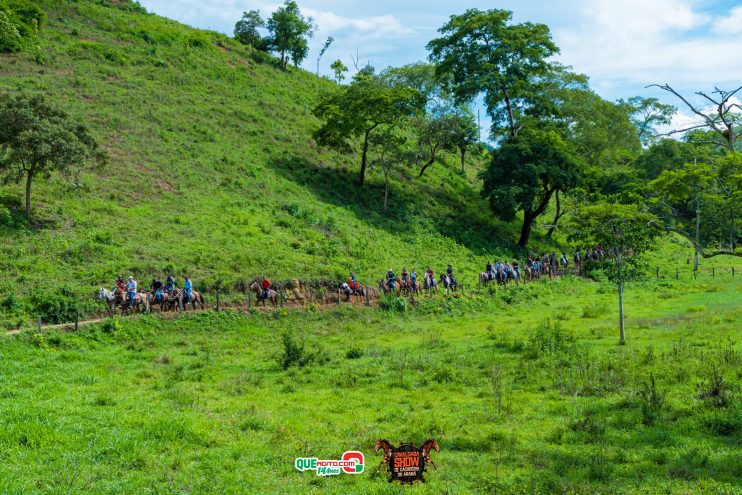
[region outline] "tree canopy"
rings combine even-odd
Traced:
[[[266,26],[269,32],[266,44],[269,49],[279,53],[281,66],[286,67],[290,58],[297,67],[309,54],[308,39],[312,38],[316,29],[312,17],[305,17],[294,0],[286,0],[283,6],[274,11],[268,20]]]

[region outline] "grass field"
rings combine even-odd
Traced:
[[[742,313],[742,279],[727,277],[694,281],[660,280],[632,286],[627,292],[627,346],[617,346],[615,298],[611,286],[575,279],[542,283],[515,290],[422,301],[414,313],[342,307],[330,312],[282,311],[267,314],[203,313],[165,322],[156,316],[109,321],[72,334],[24,334],[0,342],[0,493],[214,493],[405,493],[671,493],[742,493],[742,351],[739,342]],[[408,490],[388,484],[371,449],[378,438],[419,443],[431,437],[438,440],[443,451],[432,456],[438,467],[427,474],[428,483]],[[334,458],[353,448],[366,454],[366,473],[324,478],[292,468],[295,456]],[[285,354],[284,335],[304,349]]]

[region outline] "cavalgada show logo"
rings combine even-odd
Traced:
[[[388,480],[390,482],[398,481],[402,484],[411,484],[417,481],[425,482],[424,473],[427,472],[427,465],[431,465],[437,469],[430,456],[431,449],[440,452],[440,448],[438,444],[434,439],[428,440],[419,447],[415,447],[412,443],[403,443],[398,447],[394,447],[388,440],[380,440],[375,443],[375,453],[383,449],[383,458],[381,463],[386,465],[390,476]]]
[[[318,476],[329,476],[338,475],[342,472],[348,474],[361,474],[364,470],[364,457],[363,453],[356,451],[348,451],[343,454],[339,460],[322,460],[315,457],[301,457],[295,459],[295,468],[300,471],[314,470]]]

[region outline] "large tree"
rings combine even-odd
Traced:
[[[656,218],[649,213],[643,211],[635,205],[610,204],[604,203],[581,208],[574,214],[568,226],[570,241],[583,248],[593,248],[600,245],[605,251],[607,255],[595,262],[603,271],[607,278],[616,285],[618,294],[620,339],[621,344],[625,343],[623,294],[626,283],[639,277],[644,272],[643,253],[652,248],[655,239],[659,233],[655,226]]]
[[[533,124],[523,128],[516,138],[509,139],[494,151],[492,160],[488,168],[482,173],[483,183],[483,195],[488,198],[491,209],[504,220],[515,220],[517,210],[523,212],[523,222],[518,245],[525,249],[529,240],[534,220],[545,212],[551,199],[557,191],[573,188],[581,176],[583,165],[573,144],[565,139],[555,125]]]
[[[618,104],[624,107],[630,116],[632,124],[634,124],[638,132],[639,138],[643,145],[647,146],[652,144],[661,138],[658,127],[670,125],[673,117],[677,110],[674,106],[661,103],[657,98],[646,98],[639,96],[634,96],[625,101],[619,99]]]
[[[546,25],[529,23],[511,24],[512,12],[504,10],[487,10],[469,9],[464,14],[451,16],[449,20],[439,31],[441,37],[434,39],[427,45],[430,61],[436,64],[436,73],[458,100],[470,102],[482,94],[489,114],[493,122],[493,135],[505,134],[512,138],[516,137],[522,126],[520,119],[538,92],[538,82],[550,74],[553,66],[546,60],[559,52]]]
[[[308,55],[308,39],[312,38],[316,28],[311,17],[305,17],[294,0],[286,0],[283,6],[278,8],[267,21],[267,28],[270,33],[266,43],[270,49],[279,53],[281,66],[285,68],[290,58],[297,67]]]
[[[382,126],[393,129],[407,118],[422,112],[424,104],[423,96],[413,88],[391,85],[368,68],[356,74],[349,85],[340,87],[323,97],[313,112],[323,123],[314,135],[319,144],[343,151],[351,151],[353,142],[360,138],[361,156],[361,164],[359,176],[359,188],[363,188],[365,180],[370,139],[374,132]]]
[[[31,221],[31,204],[32,186],[34,179],[49,176],[53,173],[74,177],[87,164],[93,162],[102,162],[106,156],[86,127],[70,117],[62,110],[50,104],[41,96],[15,96],[3,95],[0,99],[0,171],[8,181],[25,181],[25,205],[27,221]]]

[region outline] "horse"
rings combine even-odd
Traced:
[[[127,298],[125,294],[123,295],[124,301],[121,305],[122,316],[128,316],[131,311],[135,313],[149,312],[148,292],[144,291],[138,291],[135,296],[133,303]],[[114,292],[115,295],[118,290],[123,294],[122,290],[117,288]]]
[[[430,451],[435,450],[436,452],[440,452],[440,447],[438,443],[433,439],[429,439],[421,445],[420,449],[425,460],[426,464],[430,464],[437,469],[437,467],[430,457]]]
[[[451,275],[445,274],[441,274],[440,279],[441,283],[446,290],[450,290],[455,291],[457,287],[457,282],[455,278]]]
[[[488,272],[484,271],[486,272],[480,272],[480,281],[484,287],[488,286],[490,282],[496,279],[495,272]]]
[[[161,289],[159,290],[148,293],[147,298],[147,302],[150,309],[155,305],[159,304],[160,308],[160,312],[164,312],[168,306],[168,293]],[[157,297],[157,292],[160,293],[158,301]]]
[[[185,290],[180,289],[175,296],[177,302],[177,306],[179,309],[182,305],[183,310],[186,311],[188,306],[189,302],[192,304],[193,310],[198,310],[197,305],[200,305],[201,309],[205,309],[205,304],[204,299],[201,293],[195,290],[191,290],[191,296],[190,301],[185,301],[186,294]]]
[[[100,287],[99,294],[99,300],[104,301],[108,307],[110,316],[113,317],[116,306],[123,306],[126,302],[126,297],[121,289],[117,288],[112,292],[105,288]],[[123,314],[123,308],[122,311]]]
[[[396,280],[392,281],[391,282],[391,287],[390,285],[387,281],[386,279],[381,279],[378,286],[380,291],[383,291],[384,294],[388,294],[393,292],[396,293],[397,289],[397,284]]]
[[[268,289],[267,296],[263,296],[263,289],[257,282],[253,282],[251,286],[250,285],[250,290],[254,290],[256,293],[258,303],[262,302],[263,306],[267,305],[266,304],[266,300],[270,301],[273,307],[277,307],[278,293],[272,289]]]
[[[383,439],[379,439],[375,444],[374,449],[374,453],[376,453],[380,450],[383,450],[384,452],[383,458],[380,464],[388,463],[391,457],[393,448],[392,444],[387,440]]]
[[[435,278],[431,276],[427,272],[424,276],[423,283],[423,288],[426,289],[434,289],[437,293],[438,289],[436,282],[435,284]]]

